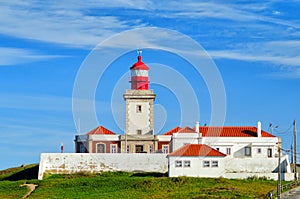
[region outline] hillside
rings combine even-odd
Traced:
[[[219,179],[203,178],[189,178],[185,177],[175,178],[168,178],[161,174],[136,174],[119,172],[98,174],[55,175],[46,176],[44,180],[40,181],[37,180],[37,174],[38,164],[28,165],[29,166],[8,169],[0,172],[0,198],[20,198],[28,192],[28,187],[20,187],[21,184],[28,183],[38,185],[35,191],[31,194],[29,198],[116,198],[266,198],[266,194],[270,191],[276,189],[276,181],[254,179],[242,180],[232,180],[220,178]]]

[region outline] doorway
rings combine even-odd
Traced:
[[[137,145],[135,146],[136,150],[136,153],[142,153],[143,151],[143,145]]]

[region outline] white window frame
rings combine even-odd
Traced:
[[[218,160],[212,160],[211,162],[211,166],[212,168],[216,168],[219,167],[219,163]]]
[[[180,160],[176,160],[175,163],[175,167],[177,168],[181,168],[182,166],[182,161]]]
[[[252,155],[252,150],[250,146],[246,146],[244,149],[244,153],[245,157],[251,157]],[[249,153],[246,152],[248,152],[247,149],[249,149]]]
[[[229,147],[226,148],[226,153],[227,155],[231,155],[231,148]]]
[[[117,153],[117,144],[110,144],[110,152],[113,153]]]
[[[272,148],[268,148],[267,151],[267,156],[268,158],[272,158],[273,156],[273,152]],[[270,152],[270,153],[269,154],[269,152]]]
[[[183,166],[186,167],[191,167],[191,161],[190,160],[186,160],[183,162]]]
[[[210,161],[206,160],[204,160],[203,163],[203,168],[209,168],[210,166]]]
[[[104,143],[97,143],[96,146],[96,153],[98,153],[98,145],[104,145],[104,152],[102,153],[106,153],[106,144]]]
[[[168,154],[169,152],[169,145],[168,144],[164,144],[163,146],[162,144],[162,151],[164,154]]]

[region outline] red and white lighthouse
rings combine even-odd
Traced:
[[[148,75],[149,67],[145,64],[142,61],[141,51],[140,53],[139,51],[138,60],[138,61],[130,67],[131,73],[131,90],[148,90],[149,86],[149,82]]]
[[[130,152],[149,151],[151,147],[156,150],[157,146],[153,142],[154,136],[154,101],[156,96],[153,91],[154,90],[149,90],[149,81],[148,77],[149,67],[144,63],[142,61],[141,51],[138,51],[138,61],[130,67],[131,75],[131,89],[126,91],[123,96],[126,103],[126,127],[125,132],[124,143],[122,143],[121,150],[123,152]],[[138,145],[130,142],[134,140],[142,140]]]

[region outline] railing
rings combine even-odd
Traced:
[[[283,190],[288,190],[294,188],[298,185],[299,181],[292,181],[291,183],[285,184],[281,186],[281,194]],[[272,191],[271,192],[273,197],[277,196],[277,189],[276,189]]]
[[[290,189],[296,187],[298,183],[298,181],[294,181],[292,182],[281,186],[281,191],[288,189]]]

